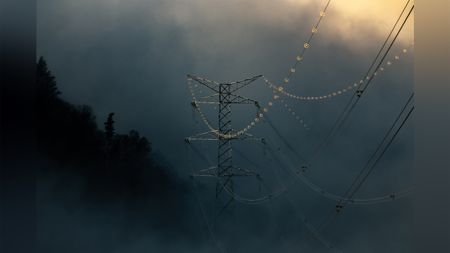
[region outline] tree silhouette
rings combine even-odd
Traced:
[[[188,210],[188,202],[190,191],[185,182],[171,172],[170,165],[161,163],[162,159],[153,154],[151,143],[136,131],[131,131],[127,134],[117,133],[115,129],[114,113],[109,114],[101,130],[97,125],[95,115],[90,107],[85,105],[79,106],[68,103],[58,96],[60,92],[57,87],[56,79],[48,69],[45,60],[41,57],[37,63],[37,83],[38,97],[36,101],[36,131],[38,142],[39,155],[44,161],[48,161],[39,174],[58,181],[51,191],[60,202],[72,208],[73,204],[71,182],[76,182],[75,191],[81,186],[81,196],[76,198],[75,202],[89,207],[94,206],[100,209],[109,210],[113,207],[122,206],[134,215],[137,211],[142,216],[149,216],[154,224],[164,224],[166,228],[170,227],[172,231],[189,231],[192,226],[177,213],[181,210]],[[133,226],[148,226],[152,223],[135,222],[132,218]]]
[[[58,95],[62,93],[58,90],[55,78],[49,70],[46,62],[42,56],[41,56],[38,61],[37,66],[37,77],[36,75],[37,83],[37,88],[38,98],[54,98],[58,96]]]
[[[75,106],[63,100],[58,96],[60,92],[57,87],[56,79],[48,69],[45,61],[41,56],[37,64],[37,85],[39,90],[37,108],[37,131],[39,150],[47,157],[59,163],[58,170],[74,172],[87,180],[87,186],[89,191],[107,195],[113,199],[120,196],[130,195],[142,197],[149,194],[154,195],[158,193],[171,192],[175,188],[184,187],[169,171],[166,165],[161,165],[152,153],[151,143],[137,132],[133,130],[126,134],[116,133],[115,127],[114,112],[109,113],[104,125],[104,129],[99,129],[96,123],[96,118],[89,106]]]
[[[112,139],[115,133],[115,130],[114,125],[115,121],[113,119],[114,113],[112,112],[113,113],[109,113],[108,117],[105,123],[104,122],[105,130],[105,135],[108,142],[110,142]]]

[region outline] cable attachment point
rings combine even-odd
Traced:
[[[339,213],[341,212],[344,206],[339,204],[337,204],[336,207],[336,212]]]
[[[301,168],[301,172],[303,173],[307,173],[309,168],[308,167],[307,165],[302,165]]]
[[[363,95],[363,90],[359,89],[356,91],[356,95],[359,97],[361,97],[362,93]]]

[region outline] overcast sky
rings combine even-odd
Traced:
[[[39,0],[38,5],[38,56],[44,56],[56,78],[63,98],[72,103],[91,105],[101,127],[109,112],[115,112],[118,132],[137,130],[151,141],[155,150],[171,163],[180,177],[187,178],[190,171],[187,166],[183,138],[207,130],[198,116],[194,117],[190,105],[191,99],[185,76],[190,73],[221,82],[238,80],[261,74],[278,84],[284,77],[302,46],[326,1],[322,0],[123,0]],[[363,1],[351,0],[332,0],[325,18],[305,57],[305,61],[291,80],[291,92],[301,95],[321,95],[350,85],[363,76],[405,4],[404,0]],[[310,175],[316,183],[337,194],[342,194],[388,129],[412,90],[413,52],[404,55],[387,71],[377,77],[341,132],[313,163],[314,171]],[[231,252],[296,252],[309,249],[313,252],[331,252],[306,232],[293,208],[301,209],[317,226],[335,205],[297,182],[287,196],[260,207],[239,206],[234,218],[218,232],[218,240]],[[365,207],[351,207],[322,235],[344,252],[408,252],[408,199],[391,203]],[[311,128],[308,132],[280,105],[276,104],[267,115],[299,153],[308,156],[324,136],[349,98],[348,94],[320,104],[284,99]],[[359,197],[372,197],[409,187],[412,156],[412,125],[409,121],[361,191]],[[92,252],[147,252],[156,249],[160,252],[218,252],[205,230],[199,215],[194,216],[198,221],[192,223],[204,237],[194,246],[182,240],[169,241],[148,234],[126,242],[118,248],[98,246]],[[273,94],[260,79],[241,93],[265,104]],[[100,238],[97,245],[107,245],[105,231],[120,234],[120,229],[100,223],[95,233],[81,224],[70,236],[79,237],[89,231]],[[413,41],[413,16],[387,58],[391,59]],[[269,164],[259,145],[247,143],[237,147],[257,164]],[[254,116],[255,108],[235,107],[233,125],[237,129],[244,127]],[[261,123],[251,133],[272,140],[276,149],[286,150],[267,123]],[[51,210],[60,214],[68,224],[77,223],[76,218],[55,208]],[[215,159],[215,145],[206,146],[205,155]],[[198,170],[209,165],[197,158],[193,163]],[[215,123],[214,108],[205,108],[208,117]],[[267,169],[262,170],[274,188],[278,188]],[[248,162],[238,157],[234,163],[253,166]],[[214,184],[206,183],[213,196]],[[203,201],[212,202],[205,197]]]

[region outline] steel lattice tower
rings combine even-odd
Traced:
[[[257,80],[261,75],[239,81],[227,83],[220,83],[214,82],[192,75],[187,75],[189,78],[213,91],[213,94],[192,102],[192,106],[197,109],[200,104],[213,104],[218,105],[218,129],[186,138],[185,140],[188,144],[192,141],[218,141],[217,156],[217,166],[204,169],[193,175],[195,177],[214,177],[218,179],[216,190],[216,197],[223,189],[233,192],[233,183],[232,178],[238,176],[258,176],[253,172],[233,165],[233,155],[232,142],[238,140],[248,140],[265,141],[261,138],[255,138],[250,134],[246,133],[238,134],[233,130],[231,116],[232,112],[231,107],[232,104],[253,104],[259,109],[259,105],[257,101],[236,94],[237,91]]]

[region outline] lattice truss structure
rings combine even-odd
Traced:
[[[212,167],[201,170],[193,174],[194,177],[212,177],[217,179],[216,190],[216,197],[224,190],[233,193],[233,177],[241,177],[254,176],[259,177],[259,175],[253,171],[233,165],[233,153],[232,142],[246,140],[264,142],[264,138],[257,138],[246,132],[237,131],[232,128],[232,110],[231,106],[236,104],[255,105],[259,112],[260,108],[258,101],[236,94],[239,90],[249,85],[262,76],[260,75],[239,81],[223,83],[213,82],[203,78],[192,75],[187,75],[187,78],[204,86],[213,92],[212,94],[196,99],[190,104],[197,110],[200,104],[218,105],[218,128],[186,138],[185,141],[190,144],[193,141],[217,141],[217,166]]]

